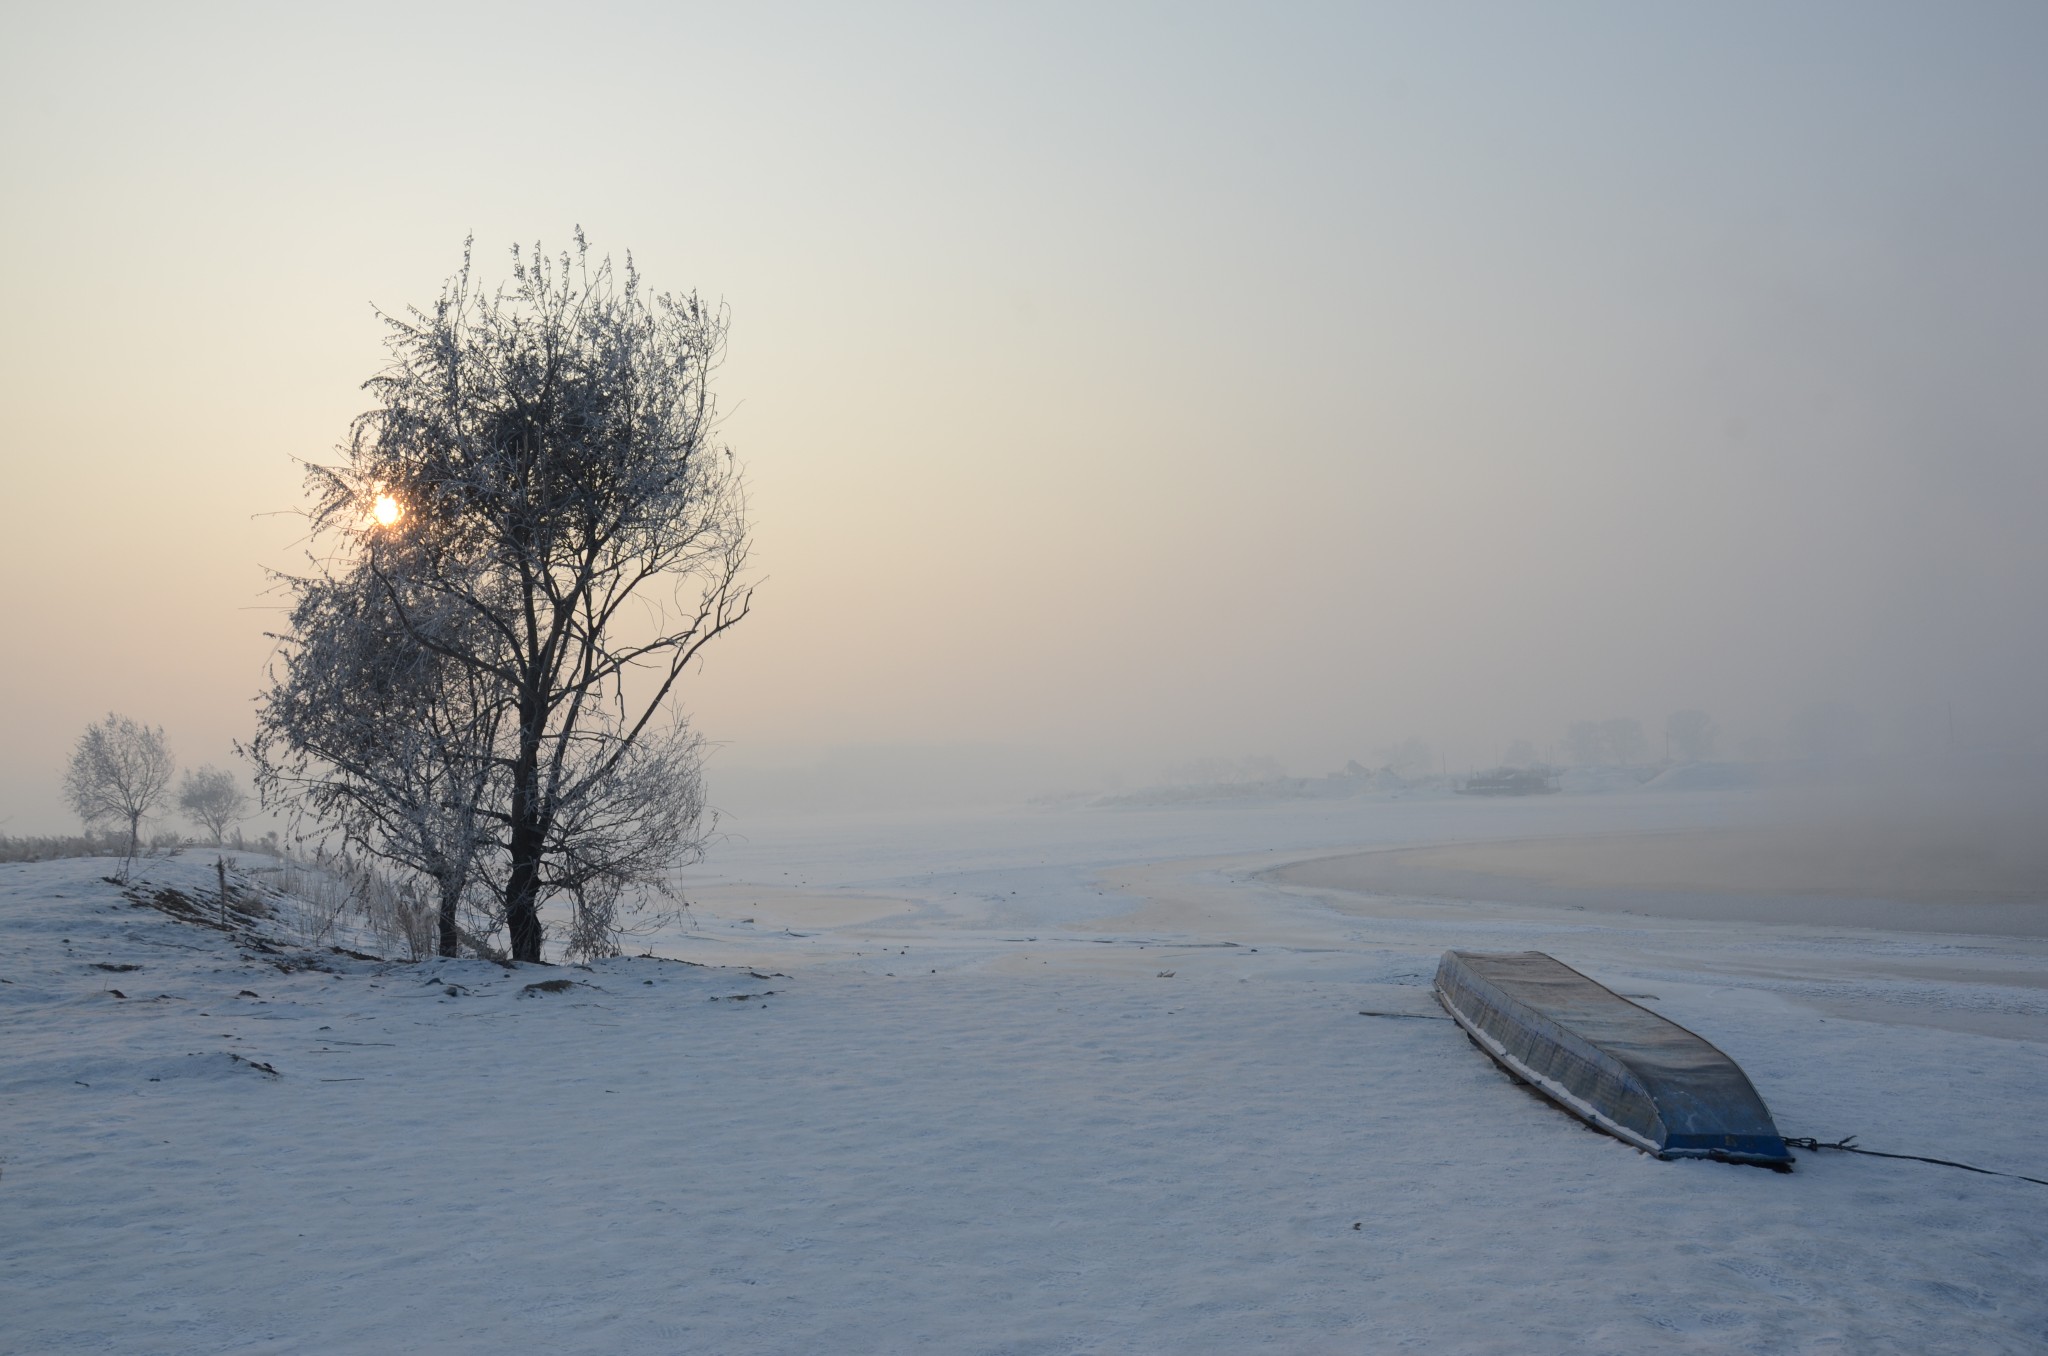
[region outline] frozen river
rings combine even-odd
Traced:
[[[1649,1159],[1531,1099],[1480,1057],[1431,1004],[1427,980],[1442,949],[1544,949],[1705,1035],[1744,1065],[1784,1131],[2048,1177],[2036,1129],[2048,1113],[2048,941],[2028,936],[1853,926],[1801,914],[1803,881],[1772,922],[1544,896],[1602,834],[1642,842],[1747,833],[1776,816],[1753,794],[1344,801],[743,822],[687,882],[690,915],[639,945],[701,966],[630,957],[587,969],[506,971],[478,961],[299,969],[122,901],[87,862],[1,868],[0,1348],[43,1351],[1314,1352],[2025,1352],[2044,1346],[2048,1187],[1914,1163],[1804,1154],[1795,1174]],[[1378,894],[1354,869],[1362,853],[1531,841],[1578,855],[1534,869],[1495,857],[1420,864],[1495,877],[1485,892]],[[151,865],[165,882],[205,886],[200,862]]]

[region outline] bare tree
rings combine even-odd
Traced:
[[[1669,751],[1680,761],[1697,761],[1712,757],[1715,751],[1720,731],[1710,715],[1701,710],[1683,710],[1671,713],[1667,718],[1665,732]]]
[[[180,781],[177,802],[182,813],[211,834],[213,844],[219,847],[230,827],[246,815],[250,799],[238,786],[232,773],[207,765],[194,772],[187,772]]]
[[[295,603],[268,689],[259,699],[257,733],[248,748],[265,801],[320,829],[338,833],[344,845],[432,883],[437,902],[437,952],[458,955],[463,907],[476,904],[493,844],[486,818],[503,777],[497,747],[506,708],[485,675],[453,662],[409,634],[390,598],[391,577],[360,568],[340,577],[287,578]],[[436,636],[441,649],[484,643],[468,610],[420,600],[410,610],[412,626]],[[498,910],[485,908],[489,929],[498,922]]]
[[[77,743],[64,780],[66,799],[88,828],[105,822],[125,823],[128,831],[127,856],[132,859],[139,845],[139,824],[162,804],[175,767],[161,727],[146,727],[130,718],[110,713],[104,721],[88,727]]]
[[[572,911],[563,951],[572,958],[614,955],[624,926],[620,909],[628,889],[639,884],[664,897],[671,896],[667,870],[701,860],[709,829],[702,782],[703,742],[679,717],[667,729],[642,736],[606,783],[569,803],[555,825],[549,854],[551,886],[571,899]]]
[[[474,283],[469,257],[431,309],[387,317],[392,364],[367,384],[376,406],[356,421],[342,464],[310,468],[311,518],[330,554],[315,577],[291,582],[300,596],[273,695],[291,687],[328,643],[323,628],[368,628],[342,647],[358,665],[372,635],[406,671],[403,705],[437,712],[450,734],[397,760],[452,773],[394,792],[390,766],[364,759],[348,814],[423,815],[428,806],[473,819],[458,835],[474,834],[518,961],[541,959],[541,904],[559,894],[597,922],[579,931],[579,945],[609,928],[628,885],[659,885],[664,869],[699,853],[708,830],[695,777],[701,748],[671,711],[677,684],[707,643],[746,617],[751,601],[743,483],[731,453],[716,441],[709,379],[723,347],[724,315],[692,298],[645,294],[629,258],[622,274],[592,258],[579,231],[573,252],[553,261],[514,249],[511,281],[491,292]],[[317,767],[382,734],[389,721],[364,715],[333,744],[302,737],[296,697],[267,705],[273,767],[309,760],[275,786],[321,814],[344,813],[316,791]],[[364,620],[337,622],[307,602],[331,587],[360,592]]]

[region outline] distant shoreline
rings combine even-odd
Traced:
[[[1367,895],[1434,898],[1699,920],[2048,938],[2048,884],[2040,881],[2030,863],[2004,861],[1926,832],[1903,832],[1892,826],[1849,827],[1838,823],[1493,841],[1353,852],[1288,864],[1259,874],[1287,886]]]

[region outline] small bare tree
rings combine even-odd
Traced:
[[[110,713],[105,720],[88,727],[77,743],[64,780],[66,799],[88,828],[107,822],[124,823],[128,831],[127,858],[132,859],[139,845],[139,825],[162,804],[174,771],[174,762],[161,727],[146,727],[130,718]]]
[[[232,773],[207,765],[194,772],[187,772],[180,782],[177,801],[180,810],[189,819],[209,832],[215,846],[221,845],[229,829],[248,813],[249,797],[239,788]]]

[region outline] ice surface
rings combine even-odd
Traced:
[[[128,902],[91,861],[0,867],[0,1350],[28,1352],[1588,1352],[2024,1352],[2048,1343],[2048,1191],[1926,1165],[1804,1154],[1793,1176],[1703,1162],[1659,1163],[1576,1123],[1512,1085],[1447,1021],[1361,1017],[1361,1010],[1432,1017],[1428,978],[1443,949],[1544,949],[1708,1037],[1747,1069],[1783,1130],[2048,1176],[2037,1130],[2048,1110],[2048,941],[1701,920],[1288,887],[1264,869],[1352,848],[1720,824],[1740,802],[1701,796],[1290,805],[746,823],[691,883],[692,917],[649,943],[661,954],[579,969],[364,962],[328,952],[270,954]],[[200,895],[212,885],[210,861],[147,863],[146,877]],[[1960,1030],[1958,1012],[2002,1025]]]

